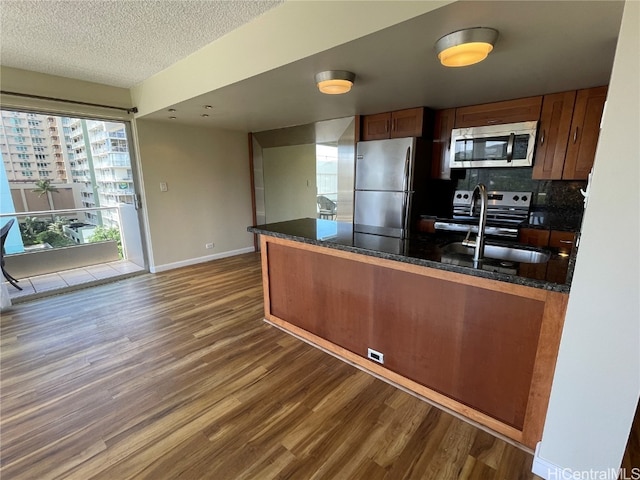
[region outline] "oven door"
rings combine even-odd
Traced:
[[[452,168],[505,167],[519,167],[532,166],[536,136],[537,122],[522,122],[520,123],[455,129],[452,131],[450,164]]]

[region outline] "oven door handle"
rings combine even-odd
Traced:
[[[507,144],[506,159],[507,163],[511,163],[513,158],[513,153],[515,138],[515,134],[511,133]]]

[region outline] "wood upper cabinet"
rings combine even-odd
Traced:
[[[535,158],[532,179],[561,179],[563,171],[567,147],[567,143],[571,126],[576,95],[576,91],[571,91],[544,96],[536,148]]]
[[[424,137],[426,132],[430,137],[431,129],[431,110],[420,107],[416,108],[378,114],[362,116],[362,125],[361,140],[365,141],[391,138],[414,137]]]
[[[451,109],[439,110],[434,113],[434,125],[432,151],[432,168],[431,177],[437,179],[451,179],[450,157],[451,132],[454,127],[456,110],[452,107]]]
[[[563,170],[562,179],[569,180],[586,180],[593,165],[600,129],[600,125],[607,93],[607,86],[577,91],[576,99],[564,166]]]
[[[542,96],[536,96],[519,99],[457,108],[455,114],[455,128],[460,128],[530,121],[539,121],[542,104]]]
[[[544,96],[532,179],[568,180],[586,180],[592,168],[599,134],[600,124],[606,98],[607,87],[592,88],[549,95]]]

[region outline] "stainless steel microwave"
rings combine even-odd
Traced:
[[[537,121],[464,128],[457,128],[452,130],[450,150],[450,168],[506,167],[524,167],[533,165],[533,157],[536,139]]]

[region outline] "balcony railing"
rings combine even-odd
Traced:
[[[11,218],[17,220],[12,227],[6,240],[4,260],[6,270],[17,279],[124,259],[144,267],[140,230],[134,205],[122,204],[113,207],[98,207],[43,211],[34,211],[0,214],[0,225],[4,225]],[[104,227],[115,227],[111,230],[104,231]]]

